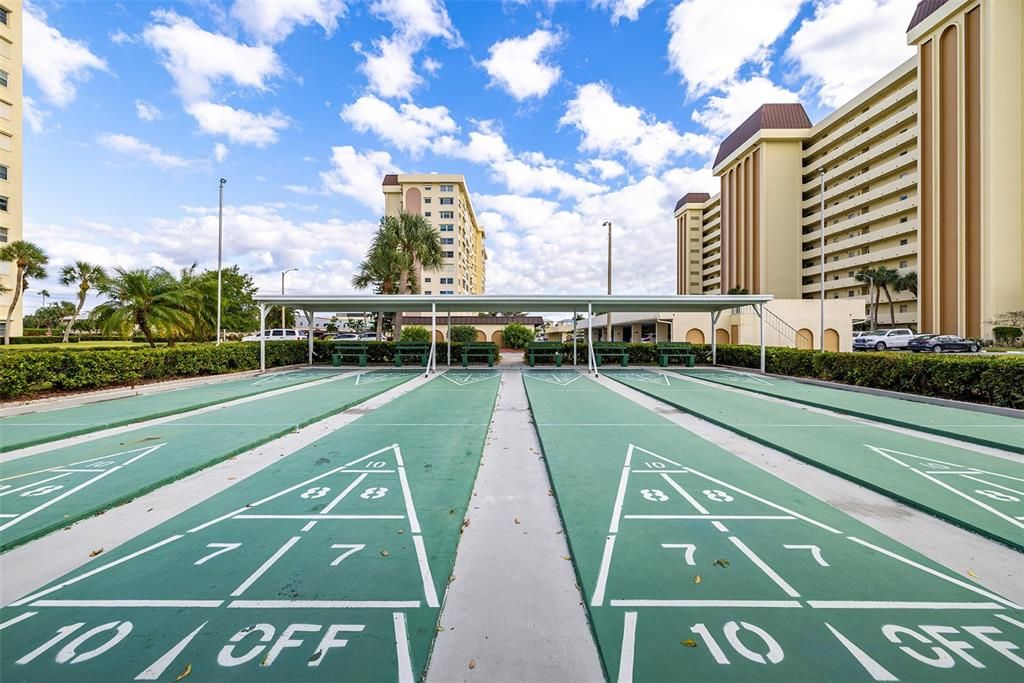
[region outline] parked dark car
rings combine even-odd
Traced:
[[[979,342],[952,335],[942,335],[926,334],[913,337],[907,344],[907,349],[914,352],[953,352],[958,351],[976,353],[980,347]]]

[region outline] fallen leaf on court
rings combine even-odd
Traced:
[[[307,661],[311,663],[315,662],[321,658],[323,654],[323,650],[317,650]]]
[[[475,669],[476,665],[476,664],[475,660],[470,660],[468,666],[469,669]]]
[[[721,567],[726,568],[730,566],[730,562],[728,560],[722,559],[717,559],[713,564]]]
[[[681,641],[681,644],[687,647],[693,648],[697,647],[697,644],[695,640],[691,639],[689,639]]]
[[[570,556],[566,555],[567,556],[562,556],[562,559],[568,561],[572,560],[571,559]]]
[[[701,574],[696,574],[693,580],[694,585],[695,584],[700,584],[702,581]]]
[[[446,629],[441,625],[438,625],[435,627],[435,631],[438,632],[442,632]]]
[[[389,552],[385,550],[383,550],[379,553],[384,557],[389,557]]]
[[[514,519],[514,523],[517,525],[521,524],[520,523],[520,521],[518,517],[515,517]]]
[[[454,514],[455,510],[454,509],[450,509],[448,513],[449,515],[449,516]]]
[[[456,576],[454,575],[450,575],[448,580],[448,584],[449,583],[453,582],[456,578]]]
[[[548,495],[551,496],[555,495],[554,494],[552,489],[549,489]]]
[[[397,533],[400,535],[404,534],[404,529],[399,529]]]
[[[94,557],[104,552],[104,548],[100,548],[95,550],[94,550],[89,553],[89,557]]]
[[[556,530],[556,535],[561,535],[563,532],[563,530],[558,530],[557,532]]]
[[[270,656],[269,652],[261,659],[260,666],[264,667],[268,665],[268,660]]]
[[[181,673],[177,676],[175,680],[179,681],[185,678],[191,674],[192,668],[191,664],[187,664]]]

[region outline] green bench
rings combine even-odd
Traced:
[[[331,359],[333,367],[341,367],[346,359],[354,359],[357,363],[359,367],[366,367],[368,356],[368,344],[359,342],[343,341],[333,342]]]
[[[594,343],[593,347],[594,359],[595,363],[598,367],[602,366],[605,357],[618,358],[622,367],[628,367],[629,361],[629,355],[627,343],[605,342],[603,343]]]
[[[471,343],[463,343],[461,351],[461,359],[463,367],[468,367],[471,358],[486,359],[488,367],[493,367],[497,352],[497,347],[495,343],[491,342],[475,342]]]
[[[681,363],[688,367],[694,367],[696,358],[695,354],[692,347],[689,343],[681,342],[660,342],[657,345],[659,367],[668,367],[672,358],[679,358]]]
[[[394,363],[395,367],[403,367],[403,359],[407,357],[418,358],[422,367],[427,367],[429,360],[430,350],[431,344],[427,342],[396,342],[395,349]]]
[[[535,367],[535,362],[538,357],[553,357],[556,367],[560,368],[562,363],[562,342],[529,342],[527,345],[528,361],[530,367]]]

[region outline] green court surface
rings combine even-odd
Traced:
[[[267,374],[262,377],[253,377],[115,399],[64,408],[41,407],[35,412],[0,418],[0,453],[104,429],[156,418],[213,405],[319,379],[330,376],[330,371],[308,369]]]
[[[11,604],[0,613],[4,653],[0,677],[12,681],[175,680],[186,674],[199,681],[418,681],[425,669],[500,381],[498,372],[449,372],[390,402],[53,583]]]
[[[609,377],[689,413],[942,518],[1020,550],[1024,550],[1024,464],[977,452],[966,446],[962,448],[814,412],[677,376],[641,370],[605,372]]]
[[[1024,454],[1024,420],[990,413],[942,406],[803,383],[771,376],[760,376],[750,373],[711,369],[688,370],[684,374],[750,391],[878,421]]]
[[[0,463],[0,548],[1,552],[143,494],[165,484],[288,433],[297,428],[346,409],[414,377],[419,373],[381,371],[355,376],[338,376],[334,379],[304,387],[300,391],[265,398],[116,435]]]
[[[972,583],[811,496],[587,378],[563,373],[524,373],[528,395],[607,677],[614,681],[732,681],[936,681],[1019,680],[1024,672],[1024,609]]]

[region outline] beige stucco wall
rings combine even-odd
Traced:
[[[8,198],[8,212],[0,212],[0,227],[7,229],[6,243],[23,239],[23,201],[22,178],[23,155],[22,88],[23,73],[22,64],[22,33],[23,13],[21,0],[5,0],[4,5],[10,12],[7,26],[0,25],[0,40],[4,41],[0,55],[0,67],[8,73],[8,87],[0,87],[0,98],[5,114],[0,117],[0,135],[4,136],[4,144],[0,146],[0,164],[8,166],[8,177],[6,181],[0,180],[0,193]],[[15,284],[15,266],[12,262],[0,263],[0,283],[12,291]],[[21,336],[23,329],[22,320],[24,305],[23,293],[12,319],[12,336]],[[13,297],[13,291],[0,295],[0,324],[5,320]]]

